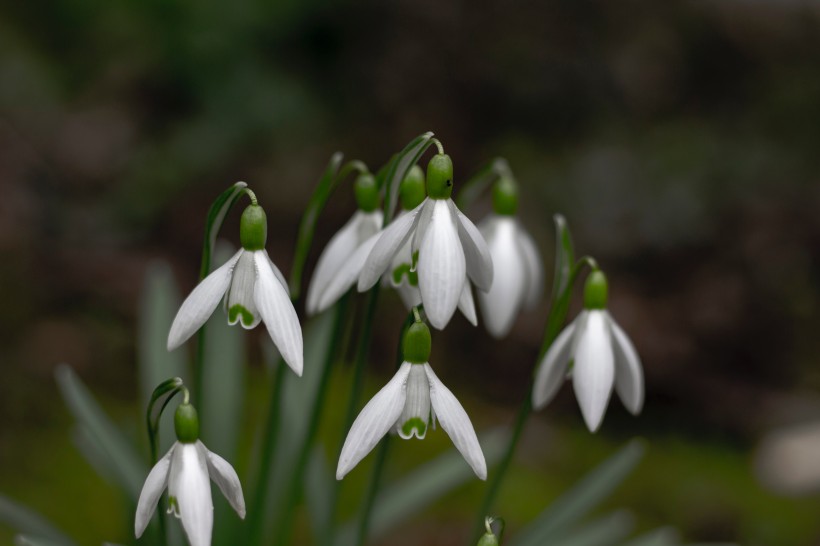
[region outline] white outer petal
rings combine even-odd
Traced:
[[[458,227],[458,235],[463,246],[467,267],[467,273],[477,288],[483,291],[489,290],[493,282],[494,269],[492,257],[486,242],[476,226],[464,215],[458,209],[452,201],[448,200]]]
[[[181,522],[191,546],[210,546],[213,526],[213,508],[209,477],[205,459],[195,443],[178,443],[172,457],[169,480],[169,495],[175,497],[179,511]]]
[[[380,237],[380,233],[376,233],[364,242],[354,251],[337,271],[328,284],[317,302],[315,312],[322,312],[331,306],[349,290],[357,280],[363,268],[365,261]]]
[[[412,260],[412,254],[419,250],[422,242],[429,226],[435,209],[435,204],[439,201],[427,198],[425,205],[419,213],[413,237],[411,242],[409,254]]]
[[[209,475],[233,508],[242,519],[245,519],[246,511],[244,498],[240,481],[236,472],[232,466],[222,457],[208,450],[206,446],[199,440],[196,444],[202,455],[205,458]]]
[[[472,424],[466,412],[452,393],[436,376],[429,364],[424,364],[430,386],[430,396],[435,415],[442,427],[450,437],[456,447],[476,474],[482,480],[486,480],[487,472],[485,459]]]
[[[367,290],[376,284],[381,276],[388,267],[393,257],[412,234],[418,213],[427,201],[426,199],[420,205],[406,214],[398,217],[386,227],[367,259],[361,273],[357,287],[360,292]]]
[[[615,388],[625,407],[634,415],[639,414],[643,406],[644,398],[644,377],[640,358],[629,338],[607,311],[607,315],[612,333],[615,361]]]
[[[491,215],[482,222],[479,228],[486,238],[494,266],[493,284],[488,291],[477,293],[485,326],[489,333],[497,339],[503,338],[510,331],[524,300],[527,290],[527,281],[526,262],[518,244],[519,229],[515,220],[511,217]]]
[[[290,297],[290,290],[288,282],[286,278],[272,260],[266,250],[262,250],[267,258],[272,270],[273,270],[274,274]]]
[[[543,262],[534,240],[532,238],[521,225],[517,222],[519,227],[518,232],[518,244],[526,265],[527,279],[527,289],[524,298],[524,307],[529,309],[536,306],[542,294],[544,283],[544,271]]]
[[[478,322],[470,281],[465,279],[465,280],[461,295],[459,300],[458,307],[464,316],[473,326],[477,326]]]
[[[298,376],[302,376],[303,362],[303,344],[301,328],[295,309],[287,293],[275,276],[271,268],[267,257],[262,251],[256,251],[254,256],[257,272],[257,280],[254,295],[255,303],[273,341],[285,361]]]
[[[574,352],[573,386],[586,423],[591,432],[595,432],[600,426],[613,389],[615,370],[614,356],[610,328],[605,312],[600,310],[589,310],[587,314],[587,319],[583,325],[579,325],[575,335],[576,342]]]
[[[560,332],[539,364],[535,376],[533,388],[533,408],[538,409],[545,407],[554,397],[564,383],[573,345],[573,336],[577,328],[578,318]]]
[[[466,266],[464,252],[460,243],[454,217],[449,206],[449,200],[433,200],[435,207],[431,221],[421,245],[418,262],[418,280],[425,312],[431,324],[438,329],[443,329],[448,323],[454,313],[462,294],[463,286],[466,280]]]
[[[409,311],[412,307],[421,305],[422,301],[420,292],[417,286],[412,286],[405,280],[396,288],[405,306]]]
[[[340,455],[336,473],[337,480],[341,480],[351,469],[369,453],[378,442],[395,424],[402,412],[406,398],[406,384],[411,364],[405,361],[394,376],[366,405],[355,420],[347,436]]]
[[[224,264],[209,275],[196,286],[182,304],[172,324],[169,334],[167,345],[169,351],[179,347],[199,329],[207,320],[218,305],[220,300],[228,289],[231,281],[233,269],[244,250],[240,249]]]
[[[167,486],[168,480],[171,457],[174,450],[177,444],[175,443],[170,449],[156,464],[151,470],[148,475],[141,491],[138,502],[135,519],[135,534],[136,538],[140,538],[147,526],[156,508],[160,497]]]

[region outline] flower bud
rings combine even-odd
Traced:
[[[493,209],[496,214],[501,215],[510,216],[516,213],[518,205],[518,193],[516,183],[511,179],[505,177],[498,180],[493,187],[492,196]]]
[[[379,192],[375,178],[371,173],[361,173],[354,182],[354,192],[356,201],[358,208],[364,212],[372,212],[379,206]]]
[[[199,437],[199,423],[197,411],[190,403],[184,403],[179,405],[175,413],[174,420],[175,430],[178,441],[184,443],[194,443]]]
[[[264,249],[267,235],[267,221],[265,212],[260,205],[250,204],[244,211],[240,220],[240,240],[244,249],[250,251],[255,251]]]
[[[433,157],[428,164],[427,171],[427,192],[430,197],[434,199],[449,199],[452,193],[453,183],[453,165],[449,156],[445,154],[438,154]]]
[[[404,360],[413,364],[423,364],[428,363],[431,350],[431,335],[428,326],[422,322],[414,322],[407,330],[404,336],[403,343],[403,350]]]
[[[401,183],[399,188],[401,205],[404,210],[411,210],[418,206],[426,198],[425,181],[424,173],[421,167],[417,165],[413,165]]]
[[[586,280],[584,291],[584,309],[605,309],[607,304],[608,294],[608,284],[605,276],[603,272],[599,270],[595,270],[589,274]]]

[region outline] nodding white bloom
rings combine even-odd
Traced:
[[[140,538],[148,524],[162,494],[167,486],[169,498],[168,512],[179,518],[191,546],[210,546],[213,526],[213,507],[210,480],[214,481],[238,515],[244,519],[246,513],[244,499],[239,479],[233,467],[220,456],[209,451],[198,438],[199,425],[194,408],[189,404],[181,404],[177,410],[175,421],[178,440],[150,471],[139,497],[135,520],[135,536]]]
[[[379,203],[379,194],[375,179],[370,173],[359,175],[354,186],[357,203],[359,208],[350,219],[331,239],[320,256],[307,291],[306,302],[306,312],[311,315],[321,312],[333,305],[355,282],[358,277],[366,257],[376,240],[371,238],[382,228],[383,212],[377,208]]]
[[[603,272],[595,271],[588,276],[585,288],[584,301],[585,310],[559,334],[539,365],[535,378],[533,394],[533,404],[536,409],[542,408],[554,397],[564,380],[571,374],[576,396],[589,431],[595,432],[600,426],[614,386],[625,407],[636,416],[642,409],[644,398],[644,379],[641,363],[634,346],[606,309],[607,285]],[[570,363],[574,363],[569,373]]]
[[[417,268],[419,289],[426,314],[431,324],[441,330],[447,325],[465,292],[464,288],[468,277],[480,290],[489,290],[493,280],[493,262],[485,241],[473,223],[461,213],[451,199],[453,174],[452,163],[448,155],[441,154],[433,157],[428,165],[427,178],[427,198],[412,210],[398,218],[384,229],[365,261],[358,283],[359,292],[366,290],[374,285],[389,267],[399,250],[409,241],[411,256],[418,252]]]
[[[477,227],[486,241],[494,264],[494,276],[492,285],[488,292],[478,292],[478,298],[484,323],[489,333],[498,339],[507,336],[521,308],[531,308],[537,304],[541,294],[543,283],[543,268],[540,256],[533,240],[514,215],[517,207],[517,193],[514,181],[502,177],[493,188],[493,203],[494,213],[487,216]]]
[[[274,343],[285,361],[297,375],[301,376],[303,367],[303,342],[301,328],[296,312],[290,299],[287,281],[271,260],[264,248],[267,232],[267,221],[263,209],[255,203],[246,208],[241,217],[240,236],[242,247],[235,255],[200,282],[182,304],[172,324],[168,339],[168,351],[177,348],[193,335],[209,318],[223,297],[229,325],[240,323],[244,329],[253,329],[263,320]]]
[[[423,323],[417,322],[409,328],[403,340],[405,360],[389,383],[371,399],[355,420],[346,438],[337,467],[336,477],[340,480],[370,452],[384,435],[393,429],[402,439],[409,439],[414,436],[423,440],[430,425],[435,427],[436,418],[479,479],[485,480],[487,472],[485,459],[472,424],[463,408],[453,394],[437,377],[428,363],[431,345],[429,328]]]

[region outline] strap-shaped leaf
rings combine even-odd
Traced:
[[[37,536],[21,535],[14,536],[14,546],[63,546],[67,543],[57,541],[50,539]]]
[[[679,534],[674,528],[668,527],[664,527],[650,531],[626,542],[621,546],[674,546],[680,544]]]
[[[384,208],[384,225],[390,224],[398,201],[399,185],[413,165],[417,163],[429,146],[433,144],[433,132],[427,132],[417,137],[407,144],[404,149],[393,157],[384,176],[385,197]]]
[[[565,218],[560,214],[556,214],[553,218],[556,232],[555,259],[555,272],[553,286],[553,299],[567,290],[569,283],[572,269],[575,262],[573,244],[570,230]]]
[[[247,187],[247,183],[239,181],[219,195],[210,207],[206,220],[206,224],[200,273],[200,280],[205,278],[210,271],[211,265],[211,258],[217,235],[227,214],[235,203],[241,196]]]
[[[634,518],[629,512],[622,510],[584,524],[572,532],[564,536],[553,536],[548,543],[555,546],[615,546],[628,536],[634,527]],[[542,546],[543,542],[526,543],[526,546]]]
[[[0,494],[0,521],[12,528],[24,534],[32,541],[38,540],[42,542],[30,542],[34,544],[42,544],[66,546],[75,544],[72,540],[40,514]]]

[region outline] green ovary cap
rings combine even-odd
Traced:
[[[379,190],[377,186],[376,181],[373,175],[369,173],[363,173],[359,175],[354,184],[354,192],[357,204],[360,209],[365,212],[373,212],[379,206]]]
[[[184,443],[192,443],[199,439],[199,421],[197,411],[191,404],[183,403],[178,406],[174,418],[175,430],[178,441]]]
[[[608,284],[605,276],[603,272],[599,270],[595,270],[589,274],[586,280],[584,291],[584,309],[605,309],[607,304],[608,294]]]
[[[432,158],[428,164],[427,171],[427,192],[430,197],[434,199],[446,199],[451,197],[453,185],[453,165],[449,156],[445,154],[438,154]]]
[[[518,205],[518,190],[515,182],[508,178],[501,178],[494,184],[492,192],[492,200],[494,212],[499,215],[515,215]]]
[[[403,343],[403,353],[405,361],[414,364],[424,364],[428,362],[431,350],[431,336],[430,331],[426,324],[420,322],[416,322],[409,327],[404,336]]]
[[[255,251],[264,249],[267,235],[267,220],[266,215],[261,206],[252,204],[245,209],[240,220],[240,238],[242,246],[245,250]]]
[[[417,165],[413,165],[402,181],[399,188],[401,206],[405,210],[411,210],[418,206],[426,198],[425,179],[424,173],[421,167]]]

